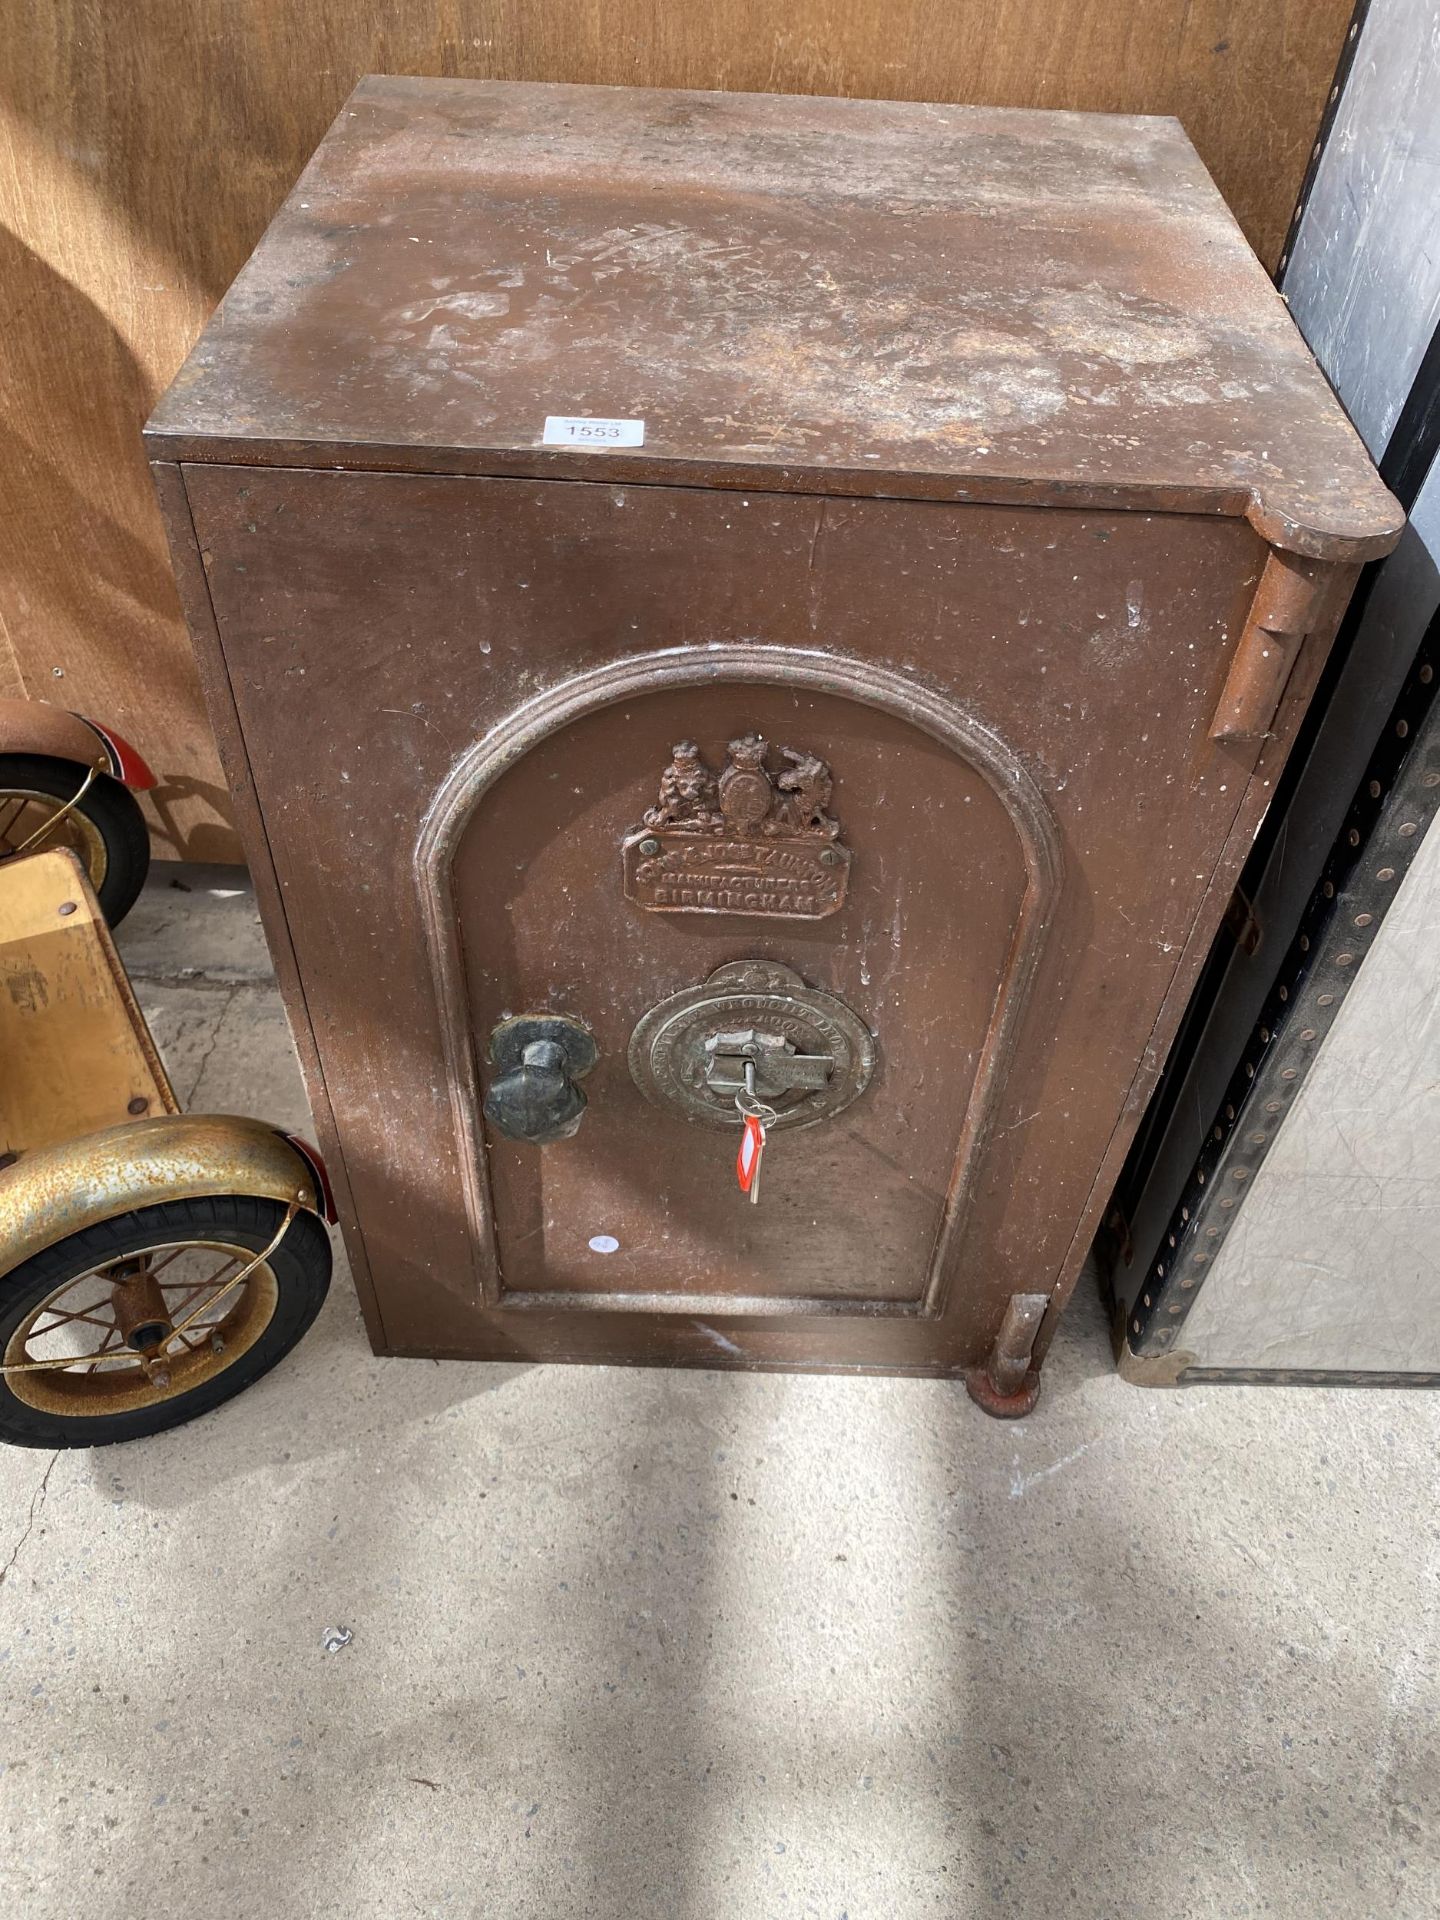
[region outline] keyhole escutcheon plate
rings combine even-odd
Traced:
[[[794,969],[772,961],[746,960],[722,965],[703,982],[661,1001],[640,1018],[627,1050],[631,1074],[645,1098],[698,1124],[727,1129],[740,1125],[729,1074],[722,1066],[729,1048],[742,1053],[750,1043],[770,1056],[768,1101],[776,1108],[775,1129],[811,1126],[838,1113],[864,1092],[876,1065],[875,1037],[856,1013],[837,997],[808,985]],[[793,1075],[776,1064],[777,1041],[795,1062]]]

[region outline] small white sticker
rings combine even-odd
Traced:
[[[609,1234],[598,1234],[589,1238],[588,1245],[590,1250],[600,1254],[611,1254],[618,1251],[620,1244],[617,1238]]]
[[[544,423],[543,445],[573,445],[603,448],[641,446],[644,441],[646,423],[642,420],[547,416]]]

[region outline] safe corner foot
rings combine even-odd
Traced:
[[[964,1374],[965,1385],[972,1400],[987,1414],[998,1419],[1020,1419],[1032,1412],[1038,1400],[1040,1385],[1040,1375],[1032,1370],[1025,1371],[1019,1387],[1007,1392],[996,1388],[987,1368],[972,1368]]]
[[[1039,1372],[1031,1365],[1036,1335],[1050,1301],[1047,1293],[1026,1293],[1011,1295],[990,1355],[983,1366],[965,1370],[965,1382],[971,1399],[992,1417],[1010,1419],[1025,1417],[1034,1409],[1039,1391]]]

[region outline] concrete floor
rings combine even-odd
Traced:
[[[0,1449],[1,1894],[25,1920],[312,1920],[454,1915],[479,1920],[907,1920],[921,1915],[1389,1917],[1440,1913],[1436,1395],[1222,1388],[1147,1394],[1113,1376],[1098,1303],[1082,1292],[1051,1361],[1039,1412],[1021,1426],[986,1421],[951,1384],[379,1361],[370,1356],[342,1264],[324,1314],[299,1351],[247,1395],[200,1423],[135,1447],[52,1456]],[[248,897],[175,889],[162,869],[122,940],[181,1095],[197,1109],[247,1111],[299,1125],[305,1107]]]

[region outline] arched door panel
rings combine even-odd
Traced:
[[[454,845],[437,915],[453,912],[464,985],[451,1010],[482,1059],[492,1031],[510,1016],[543,1010],[579,1022],[594,1035],[599,1061],[584,1083],[589,1109],[575,1137],[535,1147],[487,1126],[473,1145],[495,1238],[500,1297],[675,1307],[743,1302],[757,1312],[805,1303],[842,1310],[921,1311],[948,1216],[964,1204],[976,1095],[991,1086],[998,1018],[1034,946],[1035,860],[988,770],[967,759],[954,715],[946,737],[869,701],[787,681],[685,684],[608,700],[556,725],[473,799],[462,783],[438,838]],[[767,1149],[758,1205],[747,1204],[734,1173],[740,1124],[706,1124],[638,1086],[629,1056],[632,1033],[651,1007],[740,959],[779,962],[848,1007],[873,1037],[875,1066],[867,1087],[844,1110],[810,1125],[774,1129]],[[848,867],[844,904],[820,915],[803,894],[671,889],[674,908],[626,896],[620,848],[655,808],[675,742],[691,741],[712,775],[727,764],[727,742],[759,735],[774,773],[813,758],[830,771],[834,858]],[[735,673],[767,670],[740,650],[717,663]],[[794,661],[776,660],[770,674],[794,673]],[[892,698],[914,704],[914,689],[901,685]]]

